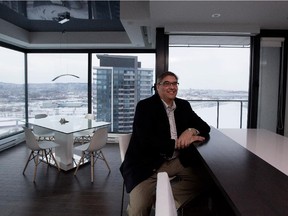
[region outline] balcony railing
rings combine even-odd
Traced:
[[[190,103],[194,111],[209,124],[217,128],[247,128],[247,112],[248,100],[214,100],[206,99],[208,100],[202,99],[204,100],[188,100]],[[0,140],[10,135],[17,133],[22,130],[18,120],[21,118],[11,118],[13,117],[0,121]],[[133,116],[130,117],[133,118]]]
[[[235,100],[231,99],[232,100],[215,100],[205,99],[203,100],[188,100],[190,103],[194,111],[203,119],[209,124],[217,128],[229,127],[236,128],[247,128],[247,114],[248,100],[238,100],[240,99]],[[237,123],[238,120],[238,125]]]

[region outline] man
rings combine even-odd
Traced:
[[[178,89],[178,78],[173,72],[165,72],[158,77],[155,88],[157,89],[156,93],[152,96],[139,102],[137,105],[134,118],[132,137],[123,162],[120,168],[123,177],[127,192],[129,193],[130,199],[127,211],[130,216],[134,216],[139,215],[146,216],[150,215],[151,208],[153,204],[156,191],[157,173],[165,171],[170,177],[177,176],[178,181],[171,185],[177,208],[185,202],[190,199],[197,196],[205,187],[206,178],[200,165],[193,142],[203,142],[210,132],[210,126],[200,118],[192,109],[188,101],[176,97]]]

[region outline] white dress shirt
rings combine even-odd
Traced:
[[[172,106],[168,106],[164,100],[162,100],[163,103],[166,110],[167,115],[169,120],[170,128],[171,139],[174,139],[175,141],[175,145],[176,147],[177,133],[176,125],[175,121],[174,112],[176,108],[176,105],[174,101],[173,102]],[[175,150],[171,159],[173,159],[178,156],[178,152],[179,151]]]

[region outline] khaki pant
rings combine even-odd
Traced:
[[[127,212],[129,216],[149,216],[152,207],[155,201],[156,190],[157,176],[157,172],[167,172],[169,177],[177,176],[177,180],[171,181],[171,185],[173,194],[175,200],[176,208],[177,208],[187,201],[194,198],[198,195],[204,190],[207,185],[207,177],[204,172],[203,168],[197,167],[194,168],[190,167],[184,168],[181,164],[178,158],[165,162],[153,175],[136,186],[129,194],[130,200],[127,208]]]

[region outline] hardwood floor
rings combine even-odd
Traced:
[[[92,215],[111,216],[120,215],[122,184],[122,177],[119,171],[120,161],[120,156],[119,149],[117,144],[108,144],[104,147],[103,152],[110,166],[111,170],[110,175],[105,163],[101,160],[97,161],[95,168],[94,183],[90,183],[90,165],[80,166],[76,178],[73,174],[74,170],[66,172],[62,171],[58,172],[56,168],[52,167],[47,168],[46,164],[41,163],[38,168],[36,180],[33,184],[33,176],[34,166],[31,162],[23,176],[22,172],[30,151],[26,148],[25,143],[21,144],[11,148],[0,153],[0,202],[1,216],[44,216],[49,215],[58,216],[88,216]],[[128,199],[126,198],[126,204]]]
[[[30,151],[23,142],[21,144],[1,152],[0,153],[0,216],[70,216],[120,216],[122,187],[123,181],[119,170],[120,164],[120,156],[118,144],[108,144],[104,147],[103,152],[108,162],[111,169],[110,175],[105,163],[101,160],[97,161],[95,168],[94,183],[90,183],[90,166],[87,164],[79,168],[76,178],[74,175],[74,170],[58,172],[56,168],[47,166],[47,164],[41,163],[38,168],[35,184],[33,178],[34,167],[33,163],[29,164],[24,175],[22,173],[24,167]],[[184,211],[184,215],[204,216],[211,215],[205,203],[189,205],[188,211]],[[128,196],[125,192],[124,215],[126,215],[125,211],[128,201]],[[155,214],[153,210],[151,215]]]

